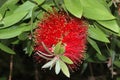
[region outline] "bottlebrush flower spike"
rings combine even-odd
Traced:
[[[88,25],[86,23],[83,19],[79,19],[75,17],[71,17],[66,14],[63,12],[58,12],[54,11],[53,13],[51,12],[50,14],[46,14],[43,19],[38,25],[34,33],[35,35],[35,44],[36,42],[34,49],[36,51],[35,56],[36,54],[39,56],[36,56],[37,60],[42,61],[45,59],[46,59],[46,63],[47,62],[56,56],[54,53],[54,48],[57,43],[61,42],[61,45],[64,46],[65,51],[63,51],[64,53],[63,55],[67,57],[72,60],[73,64],[66,64],[68,65],[70,69],[76,69],[77,67],[82,61],[84,57],[84,53],[86,46],[87,29]]]

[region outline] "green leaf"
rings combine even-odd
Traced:
[[[15,45],[19,44],[19,40],[18,39],[12,42],[10,43],[14,45]]]
[[[115,19],[115,18],[111,13],[110,11],[109,13],[109,11],[103,4],[96,0],[80,0],[83,7],[83,16],[94,20],[108,20]]]
[[[54,50],[55,55],[56,54],[59,54],[61,45],[61,42],[59,42],[55,45]]]
[[[5,11],[8,11],[6,10],[11,8],[11,6],[15,6],[15,4],[20,0],[7,0],[2,6],[1,8],[0,6],[0,12],[3,16],[5,13]]]
[[[41,67],[43,68],[49,68],[52,64],[53,66],[53,61],[50,61],[48,62]]]
[[[57,43],[54,48],[54,53],[57,54],[61,54],[65,52],[65,48],[61,43],[61,41]]]
[[[29,1],[26,1],[26,2],[18,7],[14,12],[14,13],[19,12],[20,12],[28,11],[28,15],[23,19],[27,19],[31,17],[32,15],[32,11],[36,5],[33,3]],[[41,1],[42,0],[40,0],[40,1]]]
[[[87,68],[88,67],[88,63],[83,62],[85,63],[82,64],[82,67],[81,74],[83,74]]]
[[[58,74],[60,73],[60,64],[59,60],[57,61],[56,62],[55,69],[55,73]]]
[[[107,5],[106,0],[96,0],[99,1],[101,4],[106,5]]]
[[[116,21],[117,20],[108,20],[106,21],[97,21],[98,23],[102,25],[106,28],[111,30],[117,33],[119,33],[119,27]]]
[[[57,43],[54,48],[54,53],[57,54],[63,54],[65,51],[65,46],[61,44],[63,43],[61,41]]]
[[[98,53],[96,53],[96,57],[101,61],[106,61],[108,59],[105,57],[106,56]]]
[[[29,1],[26,1],[26,2],[18,7],[14,12],[14,13],[18,12],[27,11],[31,11],[29,10],[33,11],[32,10],[35,6],[35,4]]]
[[[100,54],[101,54],[101,52],[96,42],[93,40],[89,38],[87,38],[88,41],[93,48]]]
[[[43,3],[45,0],[32,0],[34,1],[39,5]]]
[[[1,13],[0,16],[0,22],[2,18],[2,17]]]
[[[73,64],[73,61],[67,57],[65,56],[60,56],[60,58],[62,61],[67,63],[68,64]]]
[[[98,27],[90,26],[88,30],[88,33],[89,37],[90,37],[96,40],[109,43],[109,41],[104,32],[101,31]]]
[[[120,68],[120,60],[116,60],[112,63],[119,68]]]
[[[70,73],[68,68],[66,64],[62,61],[60,61],[60,66],[63,73],[64,74],[68,77],[70,77]]]
[[[65,46],[61,45],[59,52],[59,54],[63,54],[65,51]]]
[[[91,51],[89,54],[89,52],[85,54],[85,60],[88,62],[95,62],[97,61],[93,59],[93,55],[91,55]]]
[[[21,25],[19,26],[15,26],[3,29],[0,30],[0,39],[7,39],[15,37],[21,34],[22,32],[29,31],[31,30],[31,26],[25,25]]]
[[[0,3],[0,7],[4,4],[7,0],[1,0]]]
[[[3,28],[9,27],[10,26],[16,23],[17,23],[25,17],[28,12],[29,11],[25,11],[23,12],[13,13],[12,15],[8,16],[3,19],[4,25],[3,27],[0,27],[0,29]]]
[[[19,40],[26,40],[28,37],[29,36],[28,33],[24,33],[26,32],[22,33],[18,36]]]
[[[33,47],[33,43],[30,39],[28,42],[27,40],[27,44],[26,53],[30,56],[31,56],[34,49]]]
[[[81,18],[83,10],[83,9],[81,5],[80,0],[64,0],[65,5],[68,11],[75,16],[79,18]]]
[[[56,61],[56,58],[54,58],[42,66],[42,68],[48,68],[52,66]]]
[[[55,6],[55,5],[52,0],[48,0],[50,1],[46,1],[44,5],[41,5],[41,7],[47,11],[50,10],[48,11],[53,11],[53,8],[50,6]]]
[[[11,54],[15,54],[15,52],[11,49],[5,45],[1,43],[0,44],[0,49],[7,53]]]

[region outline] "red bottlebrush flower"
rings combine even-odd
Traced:
[[[53,51],[53,46],[57,44],[57,43],[61,41],[65,46],[65,51],[63,55],[68,57],[69,58],[73,61],[73,64],[69,65],[68,66],[73,69],[76,68],[77,68],[78,64],[82,62],[81,60],[83,59],[84,55],[84,53],[86,45],[87,26],[85,21],[81,19],[79,19],[75,17],[71,17],[66,14],[63,12],[52,12],[54,13],[47,14],[40,23],[39,23],[37,28],[34,33],[35,33],[35,44],[36,42],[35,48],[34,46],[36,52],[44,52],[43,56],[42,55],[40,56],[35,57],[41,60],[43,59],[41,58],[45,58],[44,56],[46,56],[48,58],[54,58],[51,56],[49,56],[49,54],[46,50],[43,44],[42,46],[42,44],[43,42],[46,46],[51,52],[52,55]],[[39,54],[37,53],[36,53],[34,54]]]

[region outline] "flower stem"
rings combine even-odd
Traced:
[[[38,51],[38,52],[47,57],[53,57],[53,55],[46,54],[40,51]]]
[[[36,54],[37,54],[44,59],[49,60],[53,59],[52,58],[44,57],[46,56],[39,54],[41,53],[36,52]]]
[[[44,47],[44,48],[49,54],[53,55],[54,54],[50,51],[49,50],[44,43],[45,42],[41,42],[43,47]]]

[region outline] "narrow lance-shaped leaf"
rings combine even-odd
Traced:
[[[60,56],[60,59],[64,62],[68,64],[73,64],[73,61],[69,58],[66,56]]]
[[[75,16],[79,18],[81,18],[83,10],[82,6],[80,2],[80,0],[64,0],[65,5],[68,11]]]
[[[55,69],[55,73],[58,74],[60,73],[60,64],[59,59],[57,62],[56,60]]]
[[[25,25],[27,24],[23,24],[19,26],[13,26],[8,28],[2,29],[0,29],[0,39],[7,39],[15,37],[21,34],[22,32],[29,31],[31,30],[31,26]]]
[[[26,1],[26,2],[19,6],[14,12],[15,14],[17,12],[28,11],[32,10],[35,6],[35,4],[30,1]],[[28,6],[29,6],[29,7],[28,8]]]
[[[3,4],[2,5],[0,8],[0,12],[3,16],[8,8],[10,9],[10,7],[15,5],[19,0],[5,0],[7,1],[3,0],[1,0],[6,2]],[[1,1],[0,0],[0,2],[1,2]]]
[[[89,38],[87,38],[88,41],[95,50],[100,54],[101,54],[101,52],[96,42],[93,40]]]
[[[56,54],[59,54],[60,49],[61,45],[61,42],[59,42],[55,45],[54,50],[55,55]]]
[[[63,73],[64,74],[68,77],[70,77],[70,73],[68,68],[66,64],[62,61],[60,61],[60,66]]]
[[[108,9],[108,8],[105,7],[104,4],[103,4],[97,0],[80,0],[83,7],[83,16],[91,19],[98,20],[108,20],[115,19],[115,18],[110,12]]]
[[[97,27],[95,26],[93,26],[91,25],[88,30],[88,33],[89,37],[90,37],[96,40],[109,43],[109,41],[105,33]]]
[[[61,45],[59,52],[59,54],[63,54],[65,51],[65,46],[63,45]]]
[[[18,22],[24,18],[28,12],[29,11],[24,11],[22,12],[18,12],[6,17],[3,19],[4,25],[5,26],[0,27],[0,29],[3,28],[9,27],[10,26]]]
[[[36,5],[30,1],[26,1],[26,2],[19,6],[14,12],[14,13],[19,12],[29,11],[27,12],[29,13],[25,16],[24,20],[30,18],[32,15],[32,11]],[[42,0],[38,0],[40,1]],[[29,6],[29,7],[28,8],[28,6]]]
[[[53,59],[42,66],[42,68],[48,68],[52,66],[56,61],[56,58],[53,58]]]
[[[104,20],[106,21],[96,21],[104,27],[113,31],[117,33],[119,33],[119,27],[117,22],[115,21],[117,20],[106,20],[108,21]]]
[[[1,43],[0,44],[0,49],[6,52],[7,53],[11,54],[15,54],[15,52],[11,49],[5,45]]]
[[[84,73],[88,66],[88,63],[83,63],[82,65],[83,67],[81,73],[82,75]]]

